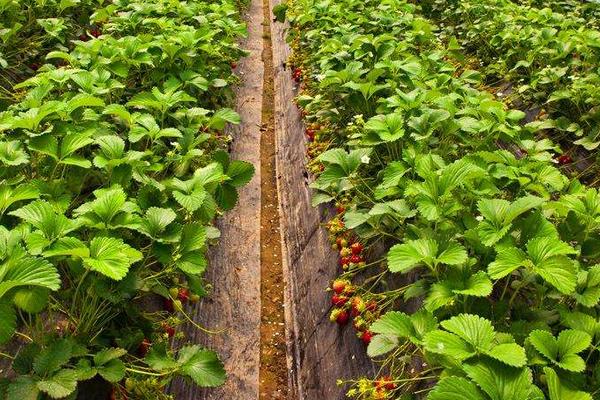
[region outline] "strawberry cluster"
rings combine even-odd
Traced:
[[[295,82],[299,83],[302,79],[302,69],[298,67],[294,67],[293,69],[292,67],[292,78],[293,78]]]
[[[387,375],[373,381],[365,378],[361,379],[356,383],[355,387],[348,391],[348,395],[352,397],[357,397],[362,399],[375,400],[384,400],[393,398],[394,391],[399,387],[391,376]]]
[[[332,283],[331,288],[332,293],[331,301],[334,308],[330,315],[330,320],[340,325],[346,325],[353,317],[353,326],[356,331],[359,338],[368,346],[374,334],[368,328],[372,322],[376,319],[379,313],[377,301],[373,299],[365,300],[361,295],[357,294],[357,288],[350,283],[350,281],[343,279],[337,279]]]
[[[393,380],[390,376],[386,376],[376,380],[374,383],[375,389],[374,398],[378,400],[388,399],[390,392],[394,391],[397,387],[396,382],[395,384]]]
[[[349,237],[348,232],[346,231],[344,223],[341,217],[345,211],[345,206],[339,203],[337,205],[337,216],[330,220],[327,224],[327,228],[330,234],[330,241],[333,249],[339,251],[339,265],[345,271],[352,270],[366,265],[363,255],[364,248],[363,244]]]

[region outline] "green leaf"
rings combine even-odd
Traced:
[[[87,215],[96,215],[92,220],[98,219],[103,223],[107,225],[112,221],[115,216],[123,211],[126,203],[127,196],[120,186],[115,186],[108,189],[101,189],[94,192],[96,199],[91,202],[86,203],[74,210],[74,216]]]
[[[453,289],[454,285],[447,281],[443,281],[438,283],[435,283],[429,288],[427,297],[426,298],[424,304],[426,310],[433,313],[434,311],[451,303],[456,296]]]
[[[183,254],[176,262],[176,266],[181,270],[187,274],[197,276],[202,274],[206,269],[208,265],[208,261],[207,261],[203,251],[191,251]]]
[[[464,360],[473,356],[476,354],[474,349],[467,343],[459,337],[451,333],[440,330],[436,330],[427,334],[424,339],[424,346],[427,351],[438,354],[449,356],[458,360]]]
[[[193,252],[194,251],[203,249],[206,243],[207,237],[207,231],[206,227],[198,223],[192,223],[184,225],[182,232],[180,243],[180,252],[183,253]]]
[[[378,357],[391,351],[398,346],[398,339],[396,336],[380,334],[373,337],[369,344],[367,348],[367,355],[372,358]]]
[[[433,269],[437,264],[458,265],[464,263],[467,259],[467,252],[463,247],[453,242],[449,242],[444,250],[438,254],[439,246],[435,240],[431,239],[420,239],[409,241],[403,244],[399,244],[392,247],[388,254],[388,267],[391,272],[400,272],[404,273],[408,272],[418,265],[424,264]]]
[[[486,397],[482,394],[474,383],[464,378],[454,376],[450,376],[441,379],[431,392],[428,395],[427,400],[486,400]]]
[[[287,3],[283,2],[279,4],[278,4],[273,7],[273,14],[275,17],[276,21],[281,23],[285,22],[287,10],[288,10],[288,6]]]
[[[467,253],[465,248],[454,242],[449,242],[445,250],[441,251],[443,252],[436,257],[436,263],[439,263],[447,265],[459,265],[464,263],[467,259]]]
[[[38,400],[40,395],[36,382],[32,377],[28,376],[19,376],[10,383],[7,390],[7,395],[6,400]]]
[[[534,271],[538,273],[542,278],[561,292],[565,294],[573,293],[576,287],[576,268],[573,262],[569,258],[562,256],[554,256],[540,262],[534,266]]]
[[[69,361],[72,356],[73,344],[70,340],[63,339],[58,340],[42,350],[35,358],[33,366],[37,375],[42,376],[47,376],[57,371]]]
[[[169,354],[167,352],[166,346],[163,342],[152,346],[143,360],[153,369],[159,371],[170,370],[178,367],[179,365],[177,361]]]
[[[527,250],[529,255],[536,264],[553,257],[565,255],[577,254],[577,251],[568,244],[552,237],[538,237],[531,240],[527,243]]]
[[[441,322],[442,327],[460,337],[468,343],[479,349],[484,350],[490,349],[495,336],[494,329],[490,321],[477,315],[465,314],[461,314]]]
[[[388,269],[392,272],[400,272],[404,273],[408,272],[427,259],[433,261],[433,260],[437,254],[438,248],[436,241],[429,239],[421,239],[409,241],[407,243],[394,245],[390,250],[387,256],[388,262]]]
[[[498,254],[495,260],[488,265],[488,273],[492,279],[499,279],[508,275],[519,268],[525,265],[525,261],[527,260],[527,255],[520,249],[513,247],[503,247],[498,250]]]
[[[21,347],[14,360],[13,359],[12,367],[14,371],[21,375],[25,375],[31,373],[33,370],[33,365],[35,357],[40,353],[41,349],[40,345],[36,343],[31,343]]]
[[[238,113],[233,110],[228,108],[224,108],[219,110],[214,113],[210,120],[209,125],[212,128],[219,130],[223,130],[227,123],[238,124],[242,121]]]
[[[553,335],[549,332],[540,330],[535,330],[529,334],[529,340],[536,350],[559,367],[572,372],[580,372],[584,370],[586,366],[585,361],[576,354],[590,347],[592,337],[583,331],[571,330],[564,330],[559,333],[558,339],[555,339]]]
[[[254,175],[255,171],[254,167],[251,163],[243,161],[235,160],[232,161],[227,169],[226,175],[231,179],[230,184],[237,188],[239,188],[249,183]]]
[[[514,343],[504,343],[495,346],[490,350],[486,354],[495,359],[505,364],[516,367],[521,367],[525,366],[527,362],[527,359],[524,348]]]
[[[370,330],[375,333],[391,335],[399,337],[407,338],[413,334],[413,326],[409,315],[396,311],[390,311],[382,316],[371,325]]]
[[[22,184],[18,186],[14,187],[4,184],[0,185],[0,212],[3,213],[13,204],[24,200],[35,199],[39,197],[39,190],[34,185],[30,184]]]
[[[229,184],[223,184],[217,188],[216,192],[214,197],[217,202],[218,206],[225,211],[228,211],[234,208],[238,200],[238,196],[237,189],[233,186]]]
[[[2,141],[0,144],[0,162],[4,164],[10,166],[16,166],[29,163],[29,155],[22,149],[22,145],[20,141],[12,141],[8,142]]]
[[[343,218],[344,224],[347,229],[353,229],[359,226],[368,222],[370,218],[369,214],[365,212],[352,210],[349,210],[344,213]]]
[[[78,374],[75,370],[67,369],[63,369],[50,378],[41,380],[36,384],[39,390],[48,394],[51,398],[56,399],[64,398],[72,393],[76,390]]]
[[[405,132],[404,129],[404,120],[401,114],[397,113],[392,113],[394,114],[380,115],[373,117],[366,122],[365,129],[376,133],[383,142],[393,142],[403,137]]]
[[[0,266],[0,299],[4,296],[8,290],[16,287],[25,286],[34,286],[43,287],[52,290],[58,290],[61,282],[58,272],[54,266],[44,259],[27,256],[18,260],[6,262]]]
[[[188,211],[191,213],[201,208],[208,196],[208,192],[204,188],[199,187],[188,193],[185,193],[177,191],[173,191],[173,196],[178,203]]]
[[[60,158],[63,159],[69,156],[79,150],[94,142],[94,140],[90,137],[90,133],[69,133],[62,139],[61,143]]]
[[[101,366],[113,360],[121,357],[126,354],[127,354],[127,350],[120,348],[105,348],[94,355],[94,364],[97,366]]]
[[[44,309],[48,302],[49,296],[49,290],[45,288],[35,287],[28,287],[15,290],[13,297],[13,302],[18,308],[26,312],[33,314],[41,312]]]
[[[180,369],[182,374],[189,377],[200,387],[214,387],[222,385],[225,381],[226,375],[223,365],[215,352],[204,349],[197,345],[187,346],[180,349],[177,362],[181,365]]]
[[[570,387],[568,379],[565,379],[565,383],[561,380],[556,372],[552,368],[546,367],[542,370],[544,370],[548,387],[549,395],[549,400],[593,400],[592,396],[588,393],[576,390]]]
[[[17,319],[15,309],[9,301],[5,299],[0,299],[0,344],[3,344],[10,340],[14,333],[17,327]]]
[[[127,274],[131,265],[136,262],[142,259],[142,253],[134,249],[126,244],[120,239],[108,237],[95,237],[90,243],[90,256],[83,258],[84,265],[90,269],[100,273],[114,280],[122,280]]]
[[[517,368],[511,367],[490,359],[475,359],[465,362],[462,367],[470,379],[476,383],[492,400],[528,400],[533,387],[531,373],[528,368]]]
[[[109,382],[114,383],[121,381],[125,377],[126,373],[126,367],[123,361],[119,359],[112,359],[100,367],[96,368],[99,375]]]
[[[493,289],[493,285],[491,281],[485,272],[480,271],[476,273],[471,275],[464,284],[464,285],[452,290],[453,293],[468,296],[485,297],[490,295]]]
[[[74,237],[64,237],[59,239],[52,245],[45,250],[42,254],[44,257],[63,256],[79,257],[81,258],[85,257],[89,257],[89,250],[86,244],[80,240]]]
[[[425,310],[421,310],[410,316],[402,312],[392,311],[388,312],[370,325],[370,330],[374,333],[408,339],[415,344],[421,344],[425,334],[437,328],[437,321],[434,316]]]
[[[40,200],[36,200],[14,211],[10,212],[10,215],[17,216],[41,231],[46,239],[53,240],[62,236],[76,228],[77,224],[75,222],[68,219],[62,214],[57,213],[50,203]]]
[[[150,207],[146,212],[145,217],[141,222],[140,227],[140,231],[150,237],[156,239],[164,232],[168,225],[176,219],[176,214],[171,208],[166,208]]]

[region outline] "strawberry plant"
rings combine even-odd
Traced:
[[[509,85],[496,89],[500,97],[504,96],[521,108],[541,109],[534,124],[550,131],[555,139],[583,146],[586,150],[594,150],[598,145],[597,114],[597,92],[594,88],[598,78],[595,68],[598,57],[597,48],[598,32],[596,27],[581,27],[589,21],[593,23],[596,18],[577,18],[578,12],[562,12],[555,2],[551,2],[555,9],[534,7],[502,0],[488,3],[444,1],[428,1],[423,4],[424,14],[440,22],[443,28],[440,35],[458,49],[464,49],[467,55],[457,58],[464,64],[480,63],[487,82],[507,81]],[[578,3],[574,10],[599,10],[595,3]]]
[[[21,37],[32,41],[13,54],[0,47],[8,94],[0,116],[0,314],[0,356],[11,366],[0,382],[0,399],[73,398],[87,390],[88,382],[99,381],[112,390],[113,398],[168,398],[164,391],[174,376],[181,376],[197,386],[218,386],[225,381],[225,372],[216,352],[187,343],[180,325],[190,322],[198,328],[184,310],[184,303],[197,301],[208,292],[202,275],[207,267],[206,250],[220,236],[212,221],[237,203],[237,190],[248,182],[254,173],[251,164],[228,158],[226,125],[239,123],[239,115],[227,107],[232,97],[230,85],[238,80],[229,66],[245,53],[236,45],[246,28],[239,18],[239,6],[233,2],[121,1],[108,2],[8,2],[1,10],[6,26],[3,46],[10,48]],[[23,62],[37,62],[39,67],[21,74]]]
[[[564,62],[569,65],[558,81],[572,76],[593,79],[590,68],[595,56],[591,28],[576,26],[577,17],[530,9],[508,1],[474,2],[339,1],[292,0],[276,16],[290,21],[289,40],[294,52],[288,63],[301,72],[302,89],[295,100],[307,123],[309,169],[315,174],[313,204],[335,203],[336,213],[326,224],[333,250],[339,251],[339,277],[331,283],[332,301],[331,322],[352,325],[370,357],[382,366],[380,375],[345,381],[348,396],[361,399],[530,399],[594,398],[600,389],[597,377],[597,268],[598,260],[597,191],[564,173],[560,167],[572,163],[562,153],[560,137],[546,137],[544,123],[525,124],[527,116],[508,96],[495,95],[492,77],[512,77],[514,65],[528,55],[535,61],[525,69],[536,74],[550,62],[555,69]],[[547,25],[560,23],[567,37],[551,34],[533,50],[531,35],[543,36]],[[546,86],[540,82],[532,99],[547,99],[556,82]],[[510,68],[491,63],[499,53]],[[586,53],[578,61],[565,55],[575,51]],[[584,36],[576,46],[564,46],[564,40],[577,41]],[[594,129],[593,123],[584,129],[586,135]],[[594,111],[587,106],[578,116]],[[575,132],[564,120],[566,131]]]

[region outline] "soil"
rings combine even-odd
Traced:
[[[263,24],[263,49],[262,58],[264,66],[262,117],[260,150],[261,154],[261,307],[261,321],[260,334],[261,338],[259,384],[260,399],[278,400],[290,398],[288,387],[288,369],[286,351],[284,296],[284,287],[280,225],[278,208],[279,204],[277,188],[275,156],[274,99],[273,59],[270,30],[270,8],[268,0],[263,0],[264,19]]]

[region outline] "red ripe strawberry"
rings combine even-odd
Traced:
[[[360,255],[363,250],[363,246],[361,243],[357,242],[356,242],[351,245],[352,254],[355,255]]]
[[[323,172],[325,168],[326,167],[322,164],[319,165],[319,169],[322,173]]]
[[[138,348],[138,352],[143,358],[147,353],[148,351],[151,346],[151,342],[149,339],[145,338],[144,339],[140,344]]]
[[[350,262],[356,264],[362,262],[362,257],[358,255],[355,254],[350,257]]]
[[[164,310],[170,313],[173,313],[175,310],[173,300],[169,298],[164,298],[163,301],[163,306]]]
[[[186,303],[189,300],[190,296],[189,290],[186,288],[180,288],[178,292],[178,296],[177,297],[182,303]]]
[[[335,280],[332,285],[332,288],[335,293],[340,294],[344,291],[347,285],[347,281],[341,280]]]
[[[349,264],[350,261],[348,257],[341,257],[339,262],[341,267],[342,266]]]
[[[169,338],[172,338],[175,334],[176,333],[175,328],[167,324],[164,324],[163,327],[164,330],[167,334]]]
[[[367,330],[363,332],[361,336],[361,340],[367,345],[371,342],[373,335],[371,331]]]
[[[336,323],[340,325],[346,325],[348,322],[350,317],[349,316],[348,312],[344,310],[343,310],[337,315],[336,319]]]
[[[375,385],[377,389],[382,389],[393,390],[397,388],[396,382],[395,384],[390,376],[386,376],[379,379],[375,382]]]
[[[572,163],[573,161],[571,157],[568,155],[564,154],[560,156],[557,159],[559,165],[564,165]]]
[[[237,63],[233,62],[231,62],[230,67],[231,65],[231,69],[236,69],[237,67]]]
[[[371,301],[367,302],[366,307],[367,310],[373,312],[377,309],[377,302],[373,300],[369,300]]]
[[[337,214],[343,214],[346,210],[344,206],[338,206],[336,209]]]
[[[82,34],[78,36],[80,41],[84,41],[84,42],[89,40],[89,38],[86,34]]]
[[[347,303],[348,299],[346,296],[334,295],[332,297],[332,304],[337,307],[342,307]]]
[[[102,34],[100,30],[98,28],[94,28],[90,30],[90,34],[94,37],[97,38]]]

